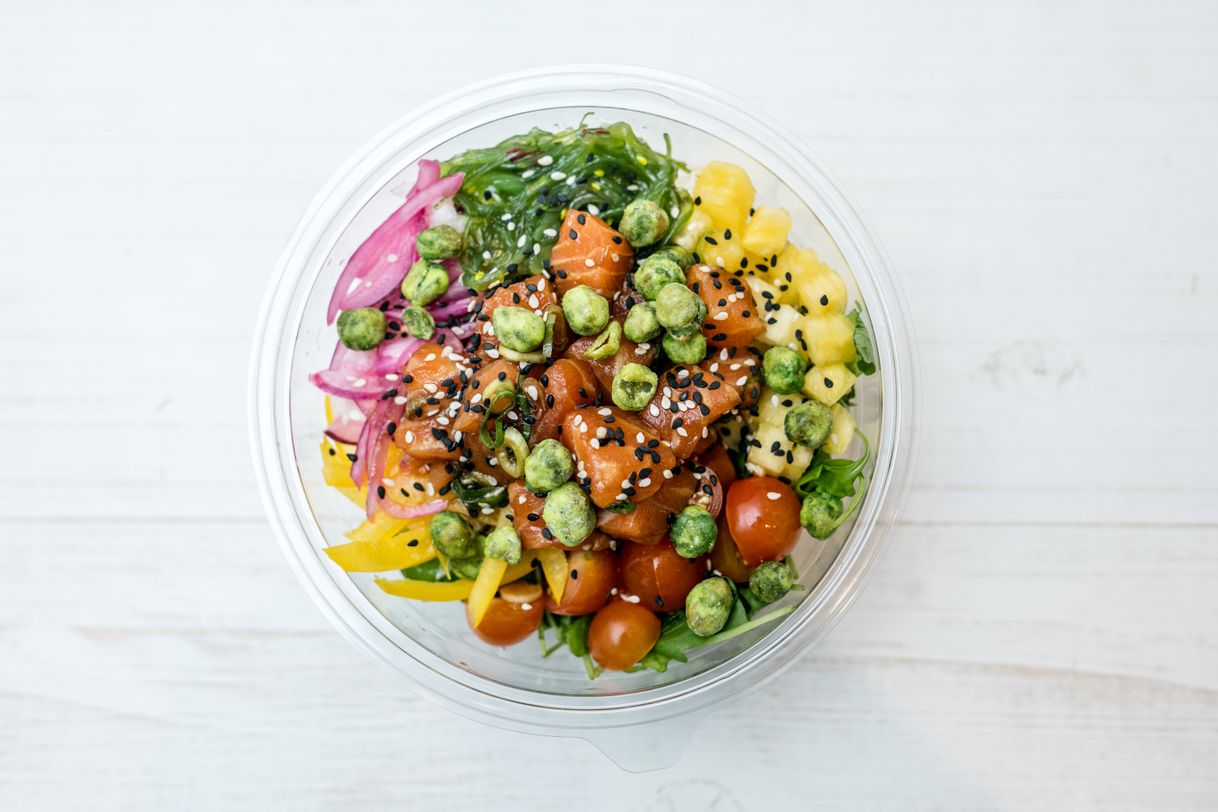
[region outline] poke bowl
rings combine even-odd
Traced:
[[[251,435],[261,492],[287,560],[319,608],[354,645],[428,699],[487,724],[533,733],[587,738],[627,769],[648,769],[674,762],[703,712],[768,683],[824,636],[861,590],[899,510],[908,477],[916,405],[912,346],[898,287],[879,244],[838,184],[796,138],[744,104],[687,78],[632,68],[572,66],[508,76],[457,92],[395,123],[356,155],[316,197],[279,261],[260,316],[251,369]]]

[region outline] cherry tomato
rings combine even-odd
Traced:
[[[726,501],[727,526],[745,562],[752,567],[765,561],[778,560],[789,554],[798,539],[800,528],[799,518],[800,502],[792,488],[778,479],[767,477],[752,477],[736,481],[728,491]]]
[[[706,570],[704,558],[689,560],[679,555],[666,537],[659,544],[651,545],[623,542],[619,548],[618,561],[622,589],[625,593],[639,597],[643,606],[656,611],[674,611],[683,606],[687,594],[701,579]]]
[[[539,594],[534,602],[518,602],[499,597],[493,598],[480,624],[474,631],[479,638],[490,645],[506,647],[521,642],[536,632],[541,622],[545,608]]]
[[[721,443],[716,443],[697,458],[699,463],[711,469],[716,475],[725,494],[737,478],[735,469],[725,449]]]
[[[652,647],[660,635],[661,622],[655,614],[641,605],[618,599],[611,602],[597,612],[588,629],[588,641],[589,653],[598,664],[609,670],[624,670],[636,664]]]
[[[610,592],[617,583],[617,562],[615,554],[610,550],[590,551],[577,551],[568,552],[568,578],[564,587],[562,601],[556,603],[552,594],[547,595],[546,608],[556,614],[574,616],[595,612],[605,604]]]
[[[731,580],[738,583],[743,583],[748,581],[753,568],[746,563],[740,553],[727,528],[725,521],[721,521],[716,542],[710,554],[710,559],[712,568]]]

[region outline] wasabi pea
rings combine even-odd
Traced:
[[[771,561],[760,564],[751,574],[749,580],[749,590],[762,602],[768,604],[777,601],[789,592],[793,586],[793,575],[791,567],[787,561]]]
[[[539,443],[529,454],[525,462],[524,473],[526,484],[535,491],[546,492],[554,490],[569,480],[574,473],[575,468],[571,453],[556,439],[546,439]]]
[[[655,300],[656,319],[670,334],[677,338],[686,338],[697,332],[700,328],[707,312],[706,306],[698,295],[681,283],[668,283],[661,288]]]
[[[654,306],[648,302],[642,302],[634,305],[630,308],[624,323],[624,333],[626,338],[637,343],[647,342],[652,340],[660,335],[662,328],[656,317]]]
[[[812,448],[819,448],[827,439],[831,431],[833,419],[829,407],[815,400],[808,400],[790,409],[784,419],[784,432],[790,441]]]
[[[451,558],[465,558],[474,554],[476,550],[474,533],[467,520],[460,514],[445,510],[434,514],[429,521],[429,530],[433,544],[438,551]]]
[[[619,351],[621,346],[622,330],[621,324],[616,321],[611,321],[606,328],[587,349],[584,353],[585,358],[592,360],[601,360],[612,357]]]
[[[630,411],[639,411],[647,405],[655,394],[658,381],[656,373],[647,367],[636,363],[627,363],[622,367],[614,378],[611,389],[612,400],[620,408]]]
[[[703,637],[711,636],[722,630],[730,615],[735,599],[733,589],[724,577],[713,577],[702,581],[693,587],[686,597],[686,623],[694,634]]]
[[[710,551],[716,541],[718,530],[715,519],[704,507],[689,504],[676,517],[670,529],[670,538],[676,551],[684,558],[694,559],[706,554]]]
[[[456,229],[449,225],[441,225],[426,229],[417,236],[416,247],[420,258],[427,260],[439,260],[456,256],[462,248],[462,235]]]
[[[544,320],[530,310],[519,307],[505,305],[496,308],[492,315],[492,323],[495,335],[501,346],[520,353],[529,353],[541,345],[545,336],[545,325]]]
[[[521,560],[522,552],[522,545],[520,537],[516,530],[511,525],[503,525],[492,531],[486,538],[484,549],[485,556],[505,561],[509,564],[517,564]]]
[[[423,339],[429,339],[435,334],[435,320],[428,311],[417,305],[413,305],[404,309],[401,318],[401,323],[404,331],[415,337]]]
[[[693,254],[688,250],[681,246],[673,244],[659,249],[652,254],[647,258],[660,258],[670,260],[674,262],[684,271],[688,270],[693,264],[694,260]]]
[[[364,351],[376,348],[385,337],[387,321],[385,314],[377,308],[369,307],[342,311],[337,320],[337,329],[340,341],[347,347],[354,350]]]
[[[401,285],[401,293],[412,305],[425,306],[440,298],[446,292],[449,283],[447,270],[441,265],[425,260],[419,260],[412,265]]]
[[[542,513],[542,517],[551,533],[565,546],[573,547],[581,543],[594,529],[596,521],[595,512],[588,497],[575,482],[567,482],[550,492],[546,497]]]
[[[653,244],[663,236],[669,227],[669,217],[662,207],[652,201],[644,199],[636,199],[626,206],[618,228],[630,243],[636,248]]]
[[[822,540],[827,538],[837,529],[837,521],[841,514],[842,508],[840,499],[827,495],[815,492],[804,498],[800,512],[800,523],[814,537]]]
[[[664,286],[671,283],[684,284],[685,277],[681,267],[675,262],[667,258],[652,256],[643,261],[635,272],[634,277],[634,286],[648,300],[655,300]]]
[[[605,329],[609,321],[609,302],[589,286],[581,285],[568,291],[562,298],[561,306],[568,325],[578,335],[594,335]]]
[[[808,368],[808,362],[803,355],[786,347],[775,346],[767,350],[763,359],[763,371],[766,384],[777,393],[790,394],[797,392],[802,388],[804,377]]]
[[[704,336],[700,332],[686,338],[676,338],[670,333],[664,336],[661,343],[667,357],[676,364],[697,364],[705,358],[707,350],[707,344]]]

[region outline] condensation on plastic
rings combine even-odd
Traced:
[[[899,290],[881,247],[843,190],[796,137],[746,104],[703,84],[670,74],[616,66],[568,66],[511,75],[456,92],[398,121],[353,157],[314,199],[274,270],[258,324],[251,368],[250,417],[255,466],[265,505],[283,550],[304,588],[337,629],[377,664],[402,678],[418,694],[461,715],[504,728],[537,734],[585,738],[627,771],[668,767],[680,757],[706,712],[769,683],[826,634],[864,586],[904,498],[914,438],[916,394],[912,340]],[[590,683],[578,661],[560,652],[544,660],[528,643],[504,650],[486,647],[469,632],[459,605],[417,603],[387,596],[366,576],[341,573],[322,552],[360,519],[359,511],[323,484],[319,456],[323,397],[307,382],[307,374],[327,364],[335,336],[325,325],[325,305],[346,257],[401,202],[398,193],[421,157],[444,158],[470,147],[487,146],[530,127],[568,128],[582,120],[591,126],[624,119],[655,146],[670,134],[675,155],[694,168],[714,159],[745,165],[763,202],[785,206],[793,215],[792,242],[811,246],[846,279],[852,298],[864,302],[881,372],[859,380],[855,413],[875,446],[867,495],[853,522],[823,543],[805,536],[794,555],[803,587],[779,603],[797,606],[782,622],[717,646],[695,650],[687,664],[673,662],[666,673],[607,674]]]

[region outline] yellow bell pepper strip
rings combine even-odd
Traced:
[[[331,399],[329,395],[326,395],[324,399],[324,406],[325,418],[327,426],[333,423],[334,417]]]
[[[382,572],[409,568],[433,559],[436,554],[429,536],[412,532],[409,528],[402,532],[372,541],[356,541],[326,548],[325,553],[345,572]]]
[[[538,549],[534,551],[541,564],[545,579],[556,602],[561,602],[563,593],[568,577],[569,567],[565,550],[551,547]]]
[[[471,628],[476,628],[481,622],[498,590],[508,564],[503,560],[485,556],[482,561],[478,574],[470,593],[466,607],[467,615]]]
[[[409,580],[391,580],[378,578],[374,581],[386,594],[422,601],[458,601],[468,599],[474,587],[475,581],[462,580],[447,582],[433,582]],[[508,566],[501,579],[500,584],[510,583],[523,577],[531,571],[532,551],[525,551],[520,563]]]
[[[430,539],[425,522],[420,524],[418,520],[399,519],[379,511],[373,519],[366,519],[358,526],[345,534],[348,539],[354,542],[375,542],[385,538],[393,536],[408,529],[418,534],[426,535]]]
[[[366,505],[367,494],[366,489],[352,487],[337,487],[336,489],[356,505],[362,508]]]

